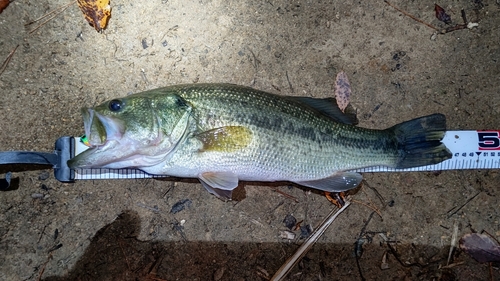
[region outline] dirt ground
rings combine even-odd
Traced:
[[[357,109],[361,127],[385,128],[405,120],[436,112],[445,113],[449,129],[500,129],[500,35],[500,1],[462,0],[438,2],[451,16],[454,24],[463,23],[459,12],[464,9],[468,20],[479,23],[478,27],[432,36],[434,31],[380,1],[240,1],[204,0],[135,1],[111,0],[112,16],[104,33],[98,33],[87,24],[76,3],[32,33],[28,33],[37,25],[24,26],[70,0],[16,0],[0,14],[0,63],[19,44],[17,50],[0,78],[0,150],[52,151],[56,139],[64,135],[79,136],[84,132],[79,108],[131,93],[179,83],[222,82],[240,84],[283,95],[332,97],[335,75],[342,70],[348,74],[353,89],[352,104]],[[10,170],[19,181],[19,188],[0,193],[0,280],[268,280],[303,241],[298,230],[296,240],[280,239],[280,232],[285,230],[284,217],[291,214],[305,226],[317,227],[333,207],[322,194],[283,184],[246,184],[241,190],[244,200],[225,203],[212,196],[195,180],[102,180],[59,183],[47,167],[19,166],[0,166],[0,177]],[[458,225],[458,237],[476,231],[485,231],[500,239],[500,176],[498,170],[462,170],[436,173],[364,173],[366,182],[353,196],[355,202],[339,217],[302,261],[293,270],[286,280],[477,280],[500,280],[499,265],[481,264],[456,249],[447,263],[454,226]],[[421,19],[441,28],[447,27],[434,16],[434,1],[404,1],[394,0],[394,4]],[[183,201],[185,209],[172,213],[172,206]],[[364,204],[372,204],[380,210],[380,217]],[[387,259],[388,269],[380,269],[384,255]]]

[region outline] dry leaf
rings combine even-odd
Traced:
[[[9,5],[10,1],[11,0],[0,0],[0,13]]]
[[[450,24],[451,22],[451,18],[446,12],[443,8],[436,4],[435,5],[435,10],[436,18],[441,21],[447,23],[445,24]]]
[[[485,262],[500,262],[500,246],[497,241],[496,241],[489,236],[484,234],[472,233],[463,236],[460,241],[460,248],[477,261],[482,263]]]
[[[86,19],[89,23],[92,26],[99,32],[106,27],[108,20],[111,15],[111,8],[109,4],[109,0],[77,0],[78,4]]]
[[[345,112],[346,107],[349,105],[350,99],[351,89],[349,81],[347,75],[342,71],[342,72],[338,73],[336,77],[335,86],[335,95],[338,107],[340,108],[342,112]]]

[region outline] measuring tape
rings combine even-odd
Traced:
[[[397,172],[420,171],[460,170],[469,169],[500,169],[500,131],[447,131],[442,141],[452,154],[452,158],[444,161],[437,164],[412,168],[398,169],[390,168],[381,166],[364,168],[355,170],[358,172]]]
[[[472,169],[500,169],[500,131],[447,131],[442,141],[452,154],[452,158],[439,163],[438,164],[418,167],[401,169],[397,169],[380,166],[356,169],[355,172],[400,172],[423,171],[457,170]],[[71,176],[72,180],[97,179],[130,179],[145,178],[166,177],[164,176],[152,175],[136,169],[76,169]],[[75,156],[89,148],[80,141],[80,138],[74,138],[74,154]]]

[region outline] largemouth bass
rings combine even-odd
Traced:
[[[352,118],[342,113],[337,107],[334,99],[321,99],[279,96],[247,87],[227,84],[194,84],[172,86],[139,93],[108,101],[94,108],[83,108],[84,126],[90,148],[68,161],[69,168],[137,168],[151,174],[197,178],[208,191],[223,199],[230,198],[232,190],[237,187],[239,181],[287,181],[308,187],[331,192],[339,192],[354,188],[360,184],[362,176],[352,170],[365,167],[378,166],[405,168],[436,164],[452,157],[451,153],[441,142],[446,129],[445,115],[435,114],[404,122],[384,130],[367,129],[354,126]]]

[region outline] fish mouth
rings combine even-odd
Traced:
[[[78,168],[83,168],[102,167],[114,161],[118,158],[127,153],[128,149],[120,149],[120,147],[125,145],[122,140],[125,130],[125,125],[121,120],[101,114],[90,108],[82,108],[81,112],[83,116],[84,126],[89,148],[67,162],[69,168],[75,169]]]
[[[85,135],[87,136],[89,148],[106,146],[105,145],[114,140],[119,141],[122,137],[124,132],[124,128],[123,123],[116,119],[98,113],[94,110],[90,108],[82,108],[81,112],[83,116]]]

